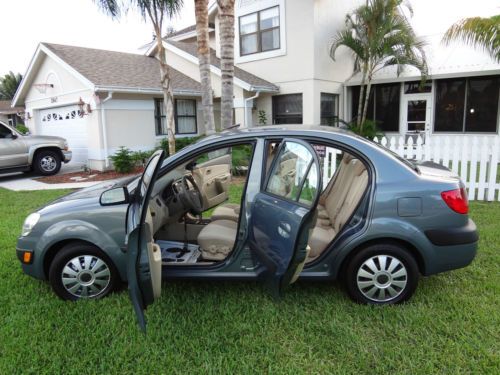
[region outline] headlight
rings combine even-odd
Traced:
[[[27,236],[32,230],[35,225],[36,225],[40,218],[40,214],[38,213],[31,213],[25,220],[23,225],[22,230],[21,236]]]
[[[68,141],[64,142],[63,149],[64,151],[68,151],[69,149],[68,142],[66,142]]]

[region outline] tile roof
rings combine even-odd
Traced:
[[[252,86],[275,92],[279,91],[279,88],[275,85],[269,82],[246,71],[235,66],[235,77],[251,85]],[[197,57],[197,46],[195,43],[177,42],[169,40],[166,43],[170,44],[195,57]],[[211,49],[210,64],[220,69],[220,59],[216,55],[215,50]]]
[[[119,52],[47,43],[41,43],[46,47],[73,68],[95,85],[99,87],[161,90],[159,64],[155,58],[137,54]],[[189,92],[201,93],[200,84],[191,78],[172,68],[170,68],[171,80],[174,93]]]

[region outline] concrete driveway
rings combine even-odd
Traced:
[[[38,176],[34,174],[27,174],[20,172],[15,173],[5,174],[0,175],[0,188],[16,191],[27,190],[37,190],[60,189],[75,189],[82,188],[94,185],[101,182],[92,181],[90,182],[77,182],[53,184],[44,183],[36,180]],[[59,174],[81,171],[81,167],[78,165],[74,165],[70,164],[62,164]]]

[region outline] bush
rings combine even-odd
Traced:
[[[26,134],[30,131],[29,130],[24,124],[20,123],[16,125],[16,130],[20,132],[22,134]]]
[[[132,158],[133,160],[135,165],[140,165],[144,166],[155,150],[149,150],[147,151],[140,151],[132,152]]]
[[[346,125],[348,129],[356,134],[368,139],[373,140],[373,138],[383,136],[383,133],[378,129],[376,121],[369,120],[365,120],[363,126],[358,127],[355,121],[352,122]]]
[[[133,153],[131,150],[125,147],[121,146],[117,152],[109,158],[112,160],[115,170],[120,173],[129,173],[134,169],[136,161],[134,160]]]
[[[234,174],[245,174],[248,168],[252,154],[252,145],[241,145],[239,146],[234,146],[232,149],[232,166]]]
[[[199,137],[190,137],[176,138],[176,151],[179,151],[189,145],[194,143],[199,140],[202,136],[197,136]],[[163,138],[160,142],[158,149],[162,149],[167,153],[165,154],[169,155],[168,138]]]

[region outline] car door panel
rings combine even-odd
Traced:
[[[307,244],[310,230],[315,220],[316,210],[321,183],[321,176],[319,172],[319,161],[316,154],[310,145],[303,141],[291,139],[283,141],[277,156],[273,162],[269,176],[263,188],[256,196],[251,215],[249,244],[258,262],[264,265],[266,270],[263,277],[274,296],[279,297],[285,287],[296,280],[297,276],[305,262],[309,249]]]
[[[28,148],[22,136],[13,136],[14,133],[9,128],[4,126],[0,123],[0,168],[6,168],[22,166],[28,165]]]
[[[203,198],[203,210],[206,210],[215,206],[227,200],[228,196],[229,186],[231,182],[231,154],[227,154],[196,165],[192,172]]]
[[[164,157],[164,151],[157,151],[152,155],[138,184],[127,213],[127,274],[129,289],[129,295],[134,308],[139,326],[144,330],[146,329],[145,309],[160,297],[162,276],[161,261],[161,249],[154,242],[154,228],[149,205],[149,201],[156,177]]]

